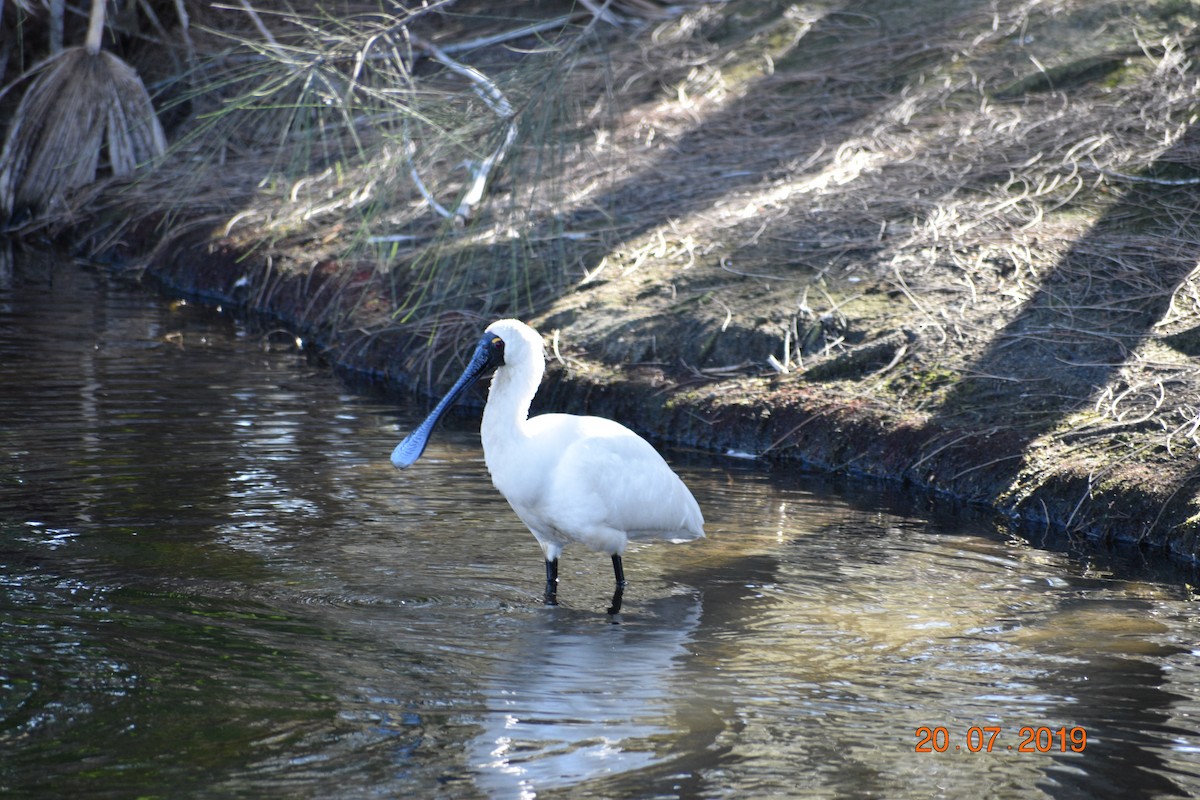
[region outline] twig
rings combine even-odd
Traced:
[[[897,348],[891,360],[887,365],[873,373],[874,376],[880,376],[890,371],[904,359],[908,351],[908,344],[903,344]]]
[[[272,34],[263,22],[257,11],[249,4],[248,0],[240,0],[241,7],[245,10],[260,33],[269,46],[279,57],[284,58],[286,54]]]
[[[395,243],[402,243],[423,241],[428,238],[427,236],[402,234],[390,234],[388,235],[381,235],[369,236],[366,240],[368,244]]]
[[[1093,165],[1080,165],[1081,168],[1097,172],[1107,177],[1133,182],[1147,183],[1159,185],[1176,186],[1200,185],[1200,177],[1194,178],[1171,179],[1146,176],[1139,176],[1113,171]]]
[[[579,0],[580,4],[593,16],[595,20],[603,21],[615,27],[620,28],[621,18],[609,11],[611,0],[605,0],[602,6],[597,6],[594,0]]]
[[[444,54],[459,53],[494,45],[564,27],[580,16],[584,16],[583,12],[563,15],[540,23],[534,23],[510,30],[461,42],[448,43],[440,46],[441,50]]]
[[[1193,477],[1182,481],[1163,502],[1155,518],[1146,529],[1147,534],[1157,527],[1168,507],[1182,489],[1194,483],[1195,479],[1193,475]]]
[[[1010,455],[1001,456],[979,464],[963,469],[949,478],[948,482],[952,483],[968,473],[989,467],[1002,462],[1021,458],[1025,455],[1021,453],[1008,454]]]
[[[565,361],[560,353],[559,347],[560,329],[555,328],[552,334],[552,351],[555,358],[559,363],[565,366],[566,362]]]
[[[180,33],[185,46],[185,51],[189,67],[194,67],[196,60],[196,54],[194,45],[190,35],[190,19],[186,9],[185,0],[174,0],[176,11],[180,26]]]
[[[908,466],[907,470],[914,470],[930,459],[936,456],[945,450],[956,445],[965,440],[975,438],[980,436],[985,438],[992,435],[1001,429],[999,426],[995,426],[986,431],[968,431],[954,438],[948,442],[938,447],[915,462]]]
[[[438,215],[448,219],[456,216],[439,203],[424,183],[417,170],[414,156],[417,147],[409,138],[405,144],[405,151],[408,162],[410,175],[418,191],[422,197]]]
[[[1074,519],[1087,499],[1091,497],[1093,488],[1097,477],[1094,472],[1088,474],[1088,483],[1087,487],[1063,525],[1064,529],[1069,531],[1072,523]]]
[[[792,277],[746,272],[733,269],[730,265],[732,263],[730,257],[722,257],[718,263],[719,268],[729,273],[742,277],[748,277],[762,280],[783,281],[793,281],[801,279]]]
[[[474,208],[481,202],[492,171],[504,158],[517,137],[517,127],[514,120],[515,111],[495,82],[478,70],[453,59],[441,48],[410,33],[409,40],[415,46],[425,51],[435,60],[472,82],[476,93],[493,112],[507,123],[503,141],[489,156],[478,162],[468,161],[466,165],[471,175],[471,181],[457,208],[451,213],[432,200],[431,195],[421,182],[410,156],[410,170],[422,194],[441,216],[468,219]]]

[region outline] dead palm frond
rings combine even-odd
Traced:
[[[100,49],[105,13],[103,0],[93,0],[88,33],[84,46],[66,49],[42,63],[14,115],[0,159],[0,211],[7,217],[17,210],[43,211],[59,204],[68,191],[95,181],[103,161],[114,176],[124,176],[165,152],[165,136],[145,87],[135,70],[116,56]]]

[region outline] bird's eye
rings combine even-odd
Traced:
[[[499,337],[495,337],[492,341],[492,346],[498,350],[503,351],[504,347],[504,340]]]

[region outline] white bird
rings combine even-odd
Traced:
[[[536,331],[518,320],[506,319],[489,324],[463,374],[425,420],[392,451],[391,462],[401,470],[413,464],[421,455],[438,420],[462,392],[490,370],[495,369],[480,429],[486,464],[494,484],[541,545],[545,558],[546,574],[545,603],[557,605],[558,560],[565,545],[576,542],[611,556],[617,587],[609,613],[619,613],[625,580],[622,557],[629,539],[691,540],[704,537],[702,512],[690,491],[649,443],[623,425],[605,418],[554,413],[529,418],[529,409],[545,371],[544,341]]]

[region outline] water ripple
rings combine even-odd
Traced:
[[[263,348],[245,327],[187,304],[167,305],[89,274],[64,269],[51,284],[30,279],[0,288],[0,736],[0,792],[7,797],[73,796],[526,797],[539,793],[576,797],[1154,797],[1200,793],[1200,673],[1191,576],[1052,543],[1031,544],[986,518],[945,512],[894,493],[804,475],[795,468],[669,452],[707,513],[709,538],[696,544],[631,546],[624,612],[610,619],[611,567],[605,557],[569,549],[562,559],[559,609],[541,606],[542,552],[488,480],[470,415],[449,420],[418,467],[398,474],[386,455],[422,411],[349,393],[296,352]],[[1087,731],[1087,748],[1021,751],[1023,730]],[[940,730],[946,752],[918,752],[920,729]],[[995,752],[971,752],[983,728],[997,729]]]

